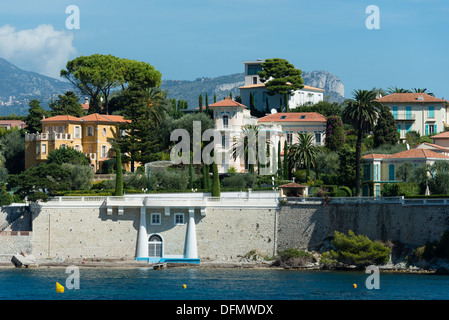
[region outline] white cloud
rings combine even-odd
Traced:
[[[76,52],[73,42],[73,36],[70,32],[54,30],[53,26],[45,24],[32,29],[18,31],[10,25],[0,26],[0,57],[4,58],[22,69],[37,72],[55,78],[60,78],[59,73]]]

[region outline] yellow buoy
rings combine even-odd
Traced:
[[[60,284],[57,282],[56,283],[56,292],[59,293],[64,293],[64,287]]]
[[[186,284],[183,284],[182,286],[185,290],[187,288]]]
[[[354,282],[353,287],[353,288],[357,288],[357,286]]]

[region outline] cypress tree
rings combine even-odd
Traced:
[[[215,92],[214,94],[214,103],[218,102],[217,101],[217,97]]]
[[[254,115],[255,105],[255,98],[254,93],[250,93],[250,114],[253,115]]]
[[[120,148],[117,147],[116,150],[116,182],[114,195],[117,196],[123,196],[123,185],[122,168],[121,153]]]
[[[284,142],[284,161],[283,176],[284,180],[288,180],[289,178],[289,174],[288,157],[288,147],[286,139]]]
[[[282,170],[281,153],[281,142],[279,139],[278,144],[278,155],[277,153],[278,159],[277,163],[278,169],[278,176],[280,179],[284,176],[282,174]]]
[[[373,130],[374,140],[374,148],[378,147],[385,144],[390,145],[396,145],[399,139],[399,133],[393,115],[388,107],[382,106],[377,123]]]
[[[200,112],[202,112],[203,106],[203,97],[201,93],[199,96],[199,106]]]
[[[207,190],[210,189],[209,176],[209,170],[207,164],[203,163],[202,168],[202,173],[203,177],[202,182],[203,189]]]
[[[189,189],[193,189],[193,166],[192,161],[193,163],[193,157],[191,153],[190,157],[189,166]]]
[[[214,161],[213,166],[213,182],[212,186],[211,195],[213,197],[220,197],[220,184],[218,170],[217,165]]]

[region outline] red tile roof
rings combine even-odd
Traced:
[[[290,183],[279,186],[279,188],[308,188],[308,186],[302,185],[295,183],[291,182],[293,183]]]
[[[435,102],[442,103],[448,103],[448,101],[446,100],[440,99],[425,93],[394,93],[374,100],[382,103],[386,102],[395,103],[430,103]]]
[[[79,122],[83,121],[88,122],[108,122],[112,123],[121,122],[130,122],[130,120],[125,120],[122,116],[118,115],[104,115],[96,113],[79,118],[68,115],[59,115],[44,119],[40,122]]]
[[[130,122],[130,120],[126,120],[123,116],[117,115],[106,115],[95,113],[79,118],[83,121],[88,122],[109,122],[113,123],[120,122]]]
[[[209,105],[209,107],[241,107],[246,108],[248,107],[236,101],[231,99],[230,97],[226,97],[225,99]],[[203,108],[205,108],[204,106]]]
[[[326,122],[327,118],[320,114],[315,112],[288,112],[286,113],[276,113],[265,116],[258,119],[258,122]]]
[[[433,139],[448,139],[449,137],[449,131],[444,131],[446,132],[443,132],[433,136],[430,137]]]
[[[362,158],[367,159],[382,158],[395,159],[418,158],[426,159],[429,158],[433,158],[448,159],[449,161],[449,156],[446,156],[442,154],[432,151],[428,149],[409,149],[411,150],[407,150],[393,154],[369,154],[362,157]]]
[[[58,116],[49,117],[51,118],[42,119],[41,122],[79,122],[81,121],[80,118],[68,115],[56,115]]]

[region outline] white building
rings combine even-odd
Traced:
[[[255,102],[255,109],[268,113],[272,109],[283,110],[279,108],[284,106],[283,96],[277,94],[270,96],[265,86],[259,79],[258,72],[262,70],[262,66],[263,60],[258,60],[254,61],[247,61],[243,62],[245,66],[245,81],[244,86],[239,87],[242,103],[248,106],[250,105],[250,95],[253,94]],[[304,85],[304,88],[294,91],[293,94],[288,97],[288,104],[289,110],[307,104],[314,104],[323,101],[323,96],[325,90],[306,85]]]
[[[279,140],[282,150],[286,139],[288,146],[298,142],[296,137],[300,133],[309,133],[313,135],[315,145],[323,145],[325,133],[326,117],[318,113],[309,112],[301,113],[273,113],[261,118],[251,117],[248,107],[229,98],[226,99],[210,105],[209,108],[213,110],[214,122],[214,127],[218,132],[220,137],[214,146],[214,150],[220,155],[217,166],[219,173],[226,173],[232,166],[238,172],[245,172],[248,168],[248,163],[249,159],[244,159],[249,155],[243,156],[237,155],[234,160],[233,151],[234,147],[239,146],[239,142],[242,142],[245,135],[244,128],[247,126],[257,127],[258,132],[258,136],[262,137],[269,142],[270,152],[269,161],[273,166],[263,174],[274,174],[276,169],[275,163],[277,159]]]

